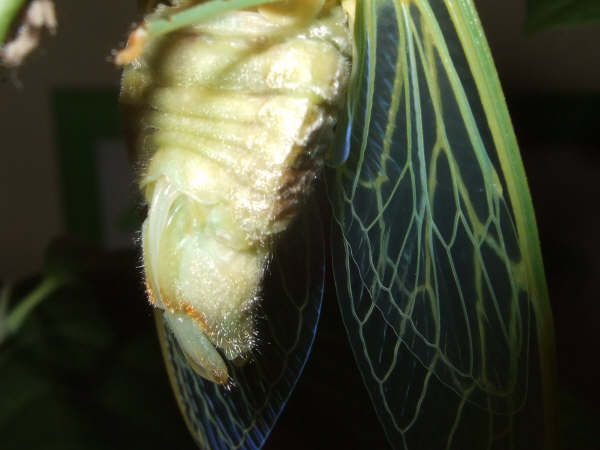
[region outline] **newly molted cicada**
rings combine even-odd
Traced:
[[[189,429],[200,446],[208,448],[260,448],[280,414],[310,352],[322,302],[324,269],[322,223],[309,198],[325,164],[334,168],[326,173],[334,220],[333,266],[340,307],[357,363],[390,443],[396,448],[552,448],[555,421],[552,323],[533,212],[520,157],[495,70],[473,6],[469,0],[391,0],[180,1],[158,6],[132,35],[144,50],[124,71],[121,98],[127,119],[131,151],[139,169],[139,183],[149,207],[143,230],[143,250],[148,296],[157,309],[157,323],[171,380]]]

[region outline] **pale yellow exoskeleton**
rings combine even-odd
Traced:
[[[217,383],[226,383],[229,375],[219,351],[229,360],[245,359],[257,342],[254,326],[256,309],[261,296],[261,283],[271,258],[274,242],[296,216],[323,164],[323,157],[332,137],[337,115],[342,106],[350,69],[351,42],[346,13],[337,2],[294,2],[289,9],[268,5],[223,14],[151,40],[143,54],[124,71],[121,100],[127,114],[133,156],[139,168],[139,183],[149,207],[142,235],[148,296],[154,305],[164,311],[165,318],[198,372]],[[169,8],[160,8],[155,15],[166,16],[174,12]]]

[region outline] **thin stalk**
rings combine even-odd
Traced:
[[[11,287],[5,287],[0,297],[0,343],[4,341],[9,336],[17,332],[36,306],[49,297],[57,290],[66,284],[67,280],[65,277],[54,275],[46,275],[38,285],[7,314],[5,312],[10,295]]]
[[[172,15],[167,18],[160,18],[152,19],[147,22],[147,29],[149,36],[153,37],[170,32],[183,27],[191,25],[205,18],[226,12],[267,3],[273,3],[280,0],[217,0],[191,7]]]

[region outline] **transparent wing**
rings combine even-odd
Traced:
[[[176,340],[164,321],[160,312],[156,313],[158,331],[170,379],[179,405],[191,433],[200,447],[206,449],[256,449],[261,448],[278,418],[299,378],[312,347],[321,309],[324,284],[324,248],[321,223],[315,208],[310,208],[288,233],[277,250],[264,286],[258,329],[259,344],[250,361],[241,367],[228,361],[228,368],[234,386],[225,387],[206,380],[197,375],[189,365]]]
[[[475,11],[469,0],[367,0],[358,2],[355,33],[357,52],[355,79],[349,98],[348,159],[338,168],[329,184],[339,236],[333,247],[334,274],[343,318],[363,378],[390,442],[395,448],[460,449],[532,448],[553,447],[555,427],[553,329],[533,211],[520,156],[493,63]]]

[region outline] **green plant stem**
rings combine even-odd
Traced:
[[[0,344],[9,336],[17,332],[35,307],[61,287],[67,282],[67,278],[55,274],[51,275],[46,275],[38,285],[24,298],[4,317],[0,309]],[[6,288],[0,299],[0,308],[5,307],[9,296],[10,288]]]
[[[188,8],[167,18],[159,18],[148,21],[148,34],[153,37],[170,32],[183,27],[190,25],[213,15],[266,3],[272,3],[279,0],[217,0]]]
[[[21,8],[27,0],[0,0],[0,45],[3,44],[6,37],[9,31],[10,31],[11,25],[15,17],[19,12]]]

